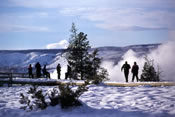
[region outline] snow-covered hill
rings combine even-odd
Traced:
[[[62,49],[50,49],[46,50],[47,49],[43,50],[0,50],[0,72],[10,71],[13,72],[26,72],[28,65],[31,64],[34,66],[36,62],[40,62],[40,63],[42,66],[46,64],[48,69],[49,68],[52,72],[54,68],[55,69],[57,64],[60,63],[62,66],[66,64],[66,61],[63,54],[64,50]],[[150,44],[148,45],[137,45],[122,47],[99,47],[99,56],[103,58],[103,61],[111,61],[117,64],[120,59],[121,61],[121,57],[129,50],[134,50],[132,51],[136,52],[137,56],[140,56],[148,53],[159,46],[161,44]]]

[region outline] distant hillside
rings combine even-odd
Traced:
[[[100,47],[98,48],[99,50],[100,57],[103,57],[103,60],[106,61],[114,61],[117,65],[118,61],[120,61],[122,56],[129,50],[131,49],[132,50],[137,53],[138,56],[144,55],[157,48],[160,44],[147,44],[142,45],[134,45],[122,47]]]
[[[40,62],[42,66],[45,64],[47,64],[48,68],[53,69],[55,68],[58,63],[61,63],[61,65],[67,64],[63,54],[65,50],[63,49],[40,49],[38,50],[0,50],[0,72],[10,71],[13,72],[26,72],[28,65],[30,64],[34,65],[36,62]],[[112,61],[116,63],[117,64],[120,59],[121,61],[121,58],[127,51],[131,49],[135,52],[136,52],[138,56],[144,55],[157,48],[160,44],[149,44],[145,45],[135,45],[123,47],[98,47],[99,52],[99,56],[103,58],[103,61]],[[92,48],[90,51],[94,50],[96,48]]]

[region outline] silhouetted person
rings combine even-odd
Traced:
[[[72,71],[70,66],[68,64],[67,67],[67,72],[65,74],[65,79],[69,78],[67,77],[71,78],[71,71]]]
[[[45,64],[43,68],[44,69],[42,69],[44,77],[49,78],[50,78],[50,73],[47,71],[46,66]]]
[[[41,66],[39,62],[37,62],[35,66],[36,70],[36,76],[37,78],[41,77]]]
[[[129,64],[128,64],[126,60],[124,65],[123,63],[123,66],[121,68],[121,72],[124,68],[124,73],[126,82],[128,82],[129,69],[131,68]]]
[[[33,78],[33,74],[32,71],[33,69],[31,63],[28,68],[28,70],[29,78]]]
[[[135,61],[133,67],[132,65],[132,70],[131,70],[133,74],[132,81],[133,83],[134,81],[135,76],[138,83],[138,73],[139,67]]]
[[[57,69],[58,79],[60,79],[61,71],[61,67],[59,63],[57,66]]]

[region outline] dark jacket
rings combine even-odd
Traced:
[[[57,72],[60,72],[61,71],[61,67],[59,63],[57,66]]]
[[[132,68],[132,73],[134,74],[138,74],[139,67],[137,66],[139,65],[133,65]]]
[[[29,74],[32,74],[32,69],[31,65],[29,65],[28,70]]]
[[[124,68],[124,72],[129,72],[130,67],[131,68],[129,64],[123,64],[122,68],[120,69],[123,70]]]
[[[41,66],[38,62],[35,66],[36,70],[39,71],[41,70]]]

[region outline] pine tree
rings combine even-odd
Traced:
[[[101,66],[102,60],[102,58],[98,57],[98,49],[95,49],[93,53],[92,52],[91,57],[92,61],[91,59],[92,65],[92,76],[91,74],[93,82],[93,83],[98,84],[102,82],[103,81],[108,79],[108,73],[106,69]]]
[[[159,81],[160,72],[156,72],[155,68],[154,67],[153,60],[149,60],[146,56],[145,58],[146,62],[145,63],[142,71],[141,78],[140,80],[143,81]]]
[[[93,80],[94,83],[97,84],[103,81],[103,80],[107,80],[108,75],[107,70],[102,67],[101,68],[102,58],[98,57],[98,49],[96,49],[92,52],[93,53],[89,55],[89,61],[87,69],[88,74],[87,72],[87,79],[92,80]]]
[[[97,71],[100,67],[101,61],[102,59],[98,57],[98,49],[95,49],[93,53],[91,54],[92,62],[92,74],[93,72],[92,76],[93,76],[97,75]]]
[[[101,62],[102,58],[99,58],[98,55],[98,50],[96,49],[90,54],[89,55],[89,51],[91,47],[90,48],[89,42],[87,38],[87,34],[85,34],[82,32],[81,31],[78,35],[77,32],[77,30],[74,23],[72,23],[71,34],[72,32],[71,37],[69,43],[69,45],[67,49],[67,54],[66,58],[68,62],[68,63],[72,69],[72,73],[71,74],[72,78],[77,79],[79,78],[83,80],[83,79],[96,80],[100,82],[107,78],[108,75],[107,70],[101,67]]]
[[[84,79],[86,68],[87,67],[85,67],[88,60],[87,55],[88,57],[88,50],[90,49],[89,42],[87,38],[87,34],[85,34],[82,32],[81,31],[78,35],[77,32],[77,30],[74,23],[72,25],[71,32],[71,34],[72,32],[71,37],[69,41],[69,45],[67,51],[68,49],[67,55],[67,59],[68,63],[70,66],[72,70],[72,76],[75,80],[76,79],[79,77],[82,79]]]

